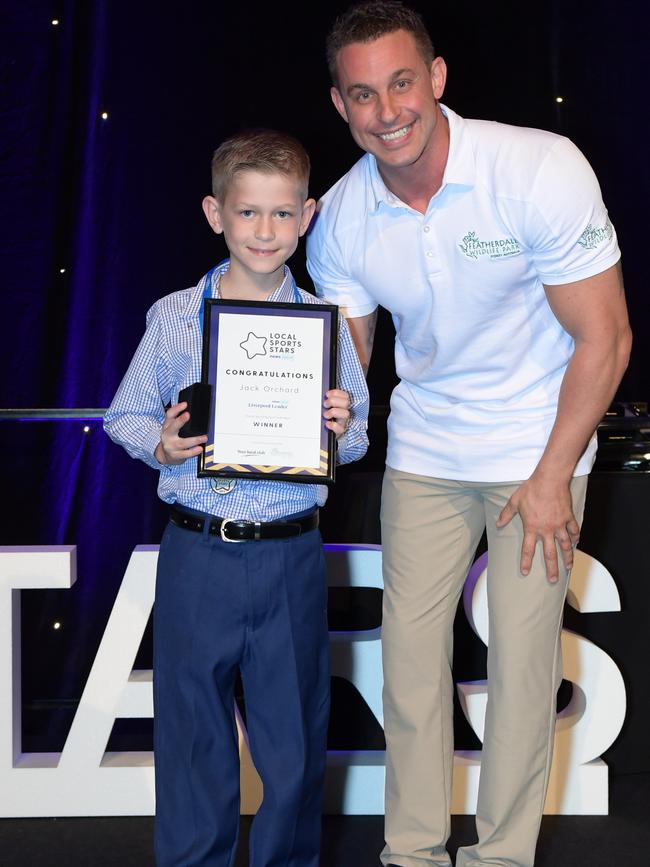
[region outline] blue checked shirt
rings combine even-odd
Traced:
[[[202,278],[196,287],[173,293],[157,301],[148,312],[146,331],[104,419],[104,429],[113,441],[123,446],[132,457],[140,459],[160,472],[158,494],[164,502],[175,503],[221,517],[257,521],[271,521],[325,504],[328,489],[323,485],[266,480],[238,480],[228,493],[221,494],[213,490],[210,479],[196,477],[197,459],[192,457],[180,465],[161,465],[153,455],[159,441],[166,405],[178,403],[179,390],[201,379],[202,335],[201,315],[205,289],[210,297],[219,298],[219,278],[230,267],[228,259]],[[345,318],[339,317],[337,386],[351,395],[351,420],[348,430],[338,441],[337,463],[342,464],[361,458],[367,450],[367,422],[369,403],[367,387]],[[297,287],[286,265],[283,284],[267,300],[274,302],[294,302],[298,299],[308,305],[325,303]]]

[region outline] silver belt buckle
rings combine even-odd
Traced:
[[[225,533],[226,526],[230,523],[235,523],[237,519],[224,519],[221,523],[220,530],[220,534],[221,538],[224,542],[233,543],[242,543],[248,541],[244,539],[239,540],[237,539],[231,539],[226,536]]]

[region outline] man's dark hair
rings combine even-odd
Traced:
[[[364,2],[351,6],[336,19],[326,39],[326,58],[332,82],[338,87],[337,72],[337,57],[341,49],[350,44],[357,42],[371,42],[383,36],[398,30],[403,30],[413,35],[419,52],[427,66],[431,64],[435,56],[431,39],[420,14],[397,0],[374,0],[374,2]]]

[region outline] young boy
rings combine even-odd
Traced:
[[[158,495],[173,506],[159,553],[154,622],[154,676],[156,787],[155,851],[159,867],[190,865],[233,867],[239,824],[239,764],[233,693],[238,668],[243,681],[248,733],[253,760],[263,782],[264,800],[250,830],[250,867],[318,867],[321,804],[329,704],[329,678],[326,581],[317,509],[327,499],[324,485],[278,481],[219,480],[218,484],[196,476],[196,459],[208,437],[179,437],[179,430],[189,419],[186,403],[177,401],[180,389],[200,379],[202,339],[201,311],[204,297],[313,304],[320,301],[297,287],[285,263],[308,227],[316,202],[306,197],[310,163],[302,145],[286,134],[263,131],[234,136],[219,147],[212,160],[213,195],[205,198],[202,206],[212,230],[224,236],[231,258],[209,272],[196,286],[161,298],[148,312],[146,332],[105,418],[105,430],[113,440],[160,472]],[[366,452],[368,399],[365,382],[346,323],[341,316],[339,330],[338,385],[326,393],[322,412],[325,426],[336,433],[339,464],[360,458]],[[247,541],[232,545],[222,520],[236,518]]]

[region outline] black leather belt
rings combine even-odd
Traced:
[[[214,536],[220,536],[223,541],[230,542],[238,542],[271,539],[285,538],[299,535],[317,528],[319,523],[319,514],[317,509],[309,515],[289,521],[263,522],[254,522],[242,520],[216,518],[209,520],[208,529],[208,534]],[[170,514],[170,521],[175,525],[184,529],[202,533],[205,528],[206,519],[197,516],[172,506]]]

